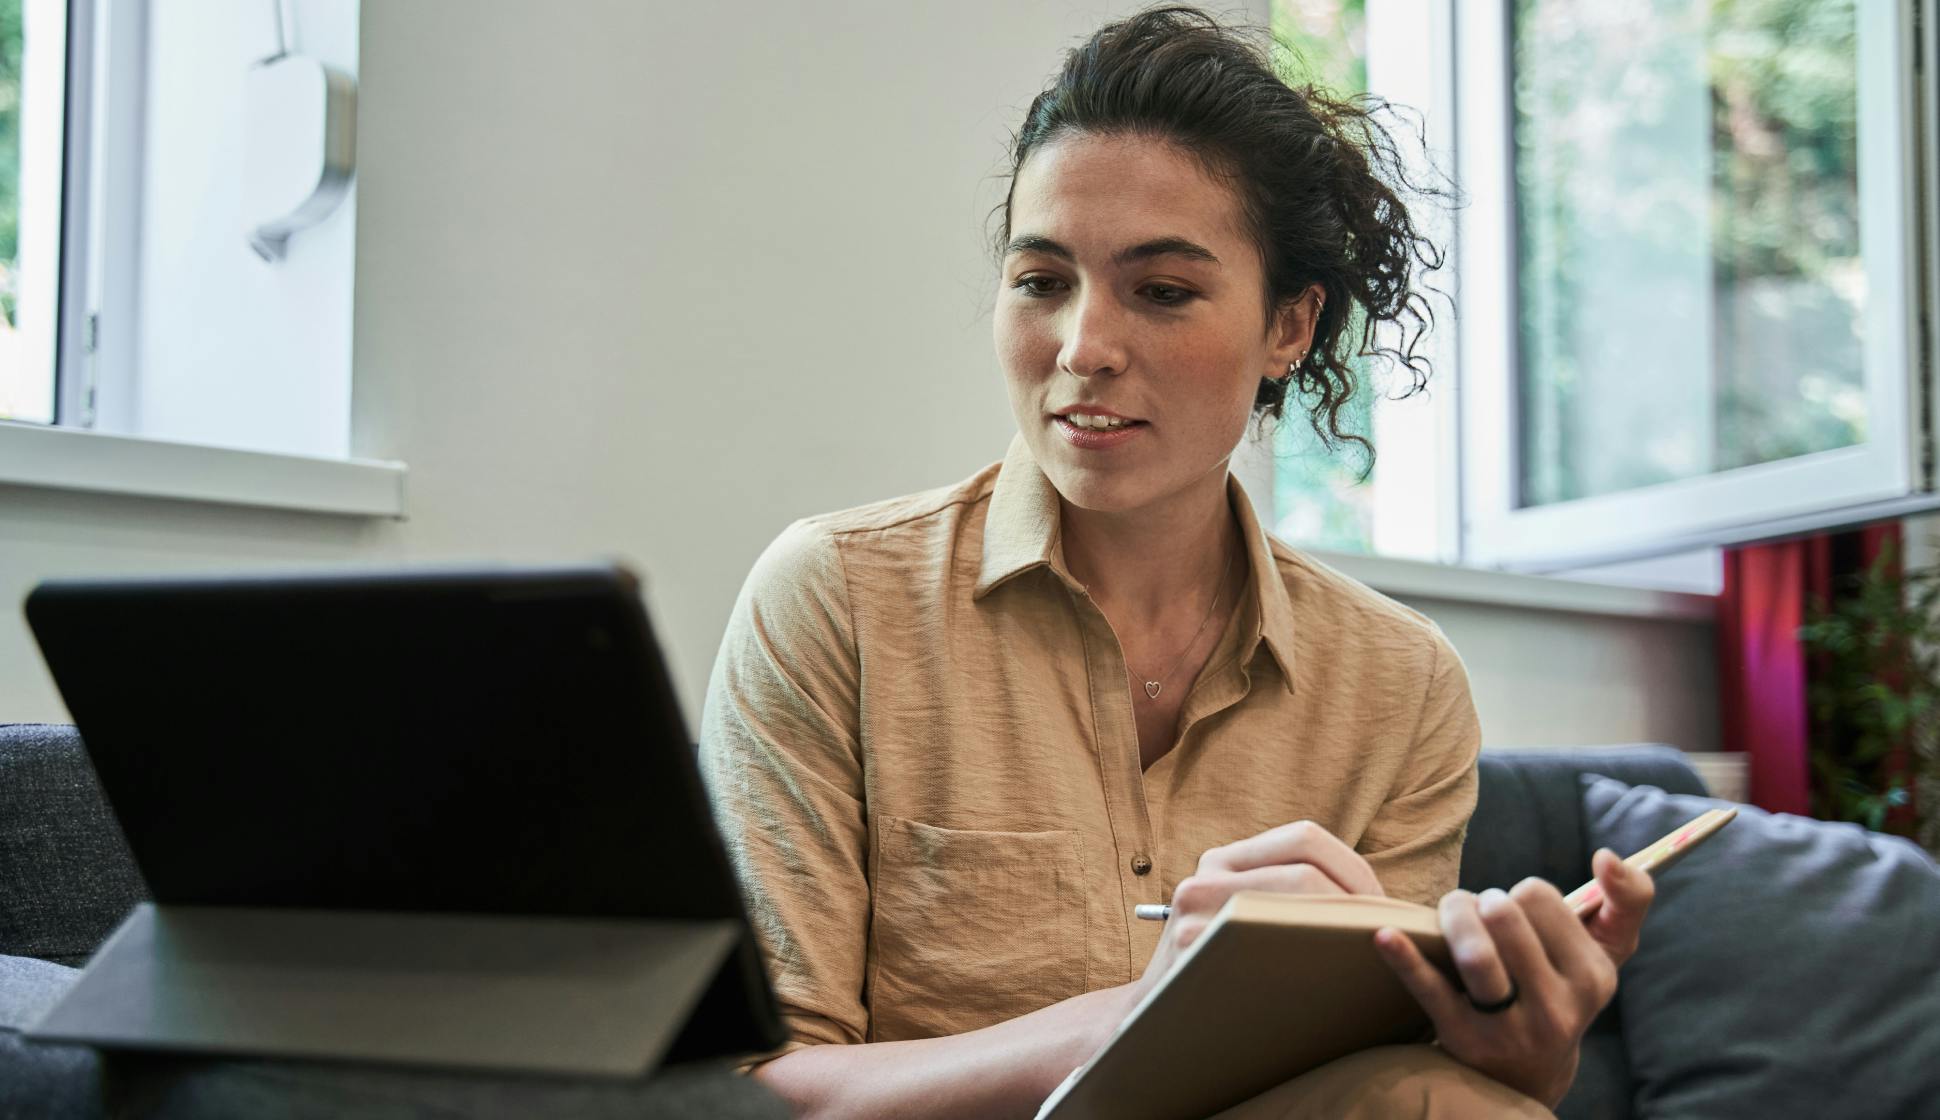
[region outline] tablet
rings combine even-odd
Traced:
[[[633,577],[614,566],[346,572],[44,583],[27,598],[27,618],[153,897],[106,946],[66,1004],[89,997],[89,981],[123,941],[122,973],[96,984],[86,1015],[51,1012],[38,1034],[115,1045],[305,1054],[591,1073],[636,1074],[660,1059],[770,1050],[784,1038],[772,990],[697,769],[695,754]],[[279,1046],[273,1023],[221,1028],[197,991],[214,983],[225,953],[293,972],[267,985],[259,1000],[276,1018],[343,1019],[341,1030]],[[608,1047],[569,1026],[590,1013],[594,987],[626,994],[608,1013],[624,1020],[640,1000],[681,1003],[652,1039]],[[475,1037],[414,1046],[374,1021],[443,982],[452,1005],[425,1009],[424,1021],[483,1017]],[[520,988],[503,982],[510,967],[537,1003],[485,1010],[481,993]],[[291,1006],[298,994],[334,985],[362,993],[348,1005]],[[152,1007],[113,1007],[150,981],[173,993]],[[679,933],[706,930],[721,960]],[[562,957],[553,992],[545,981],[547,955]],[[349,944],[370,945],[371,961],[346,958]]]

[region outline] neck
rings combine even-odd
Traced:
[[[1156,626],[1169,619],[1202,615],[1220,590],[1221,573],[1243,572],[1243,544],[1227,493],[1224,465],[1203,481],[1157,505],[1124,512],[1102,513],[1080,509],[1060,500],[1062,554],[1071,573],[1113,619],[1140,620]]]

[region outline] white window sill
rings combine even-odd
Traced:
[[[231,449],[128,436],[0,421],[0,485],[26,486],[195,501],[351,516],[403,518],[406,465],[398,462],[326,458]]]
[[[1667,620],[1711,622],[1715,617],[1716,599],[1711,596],[1461,567],[1410,560],[1313,550],[1311,556],[1383,593],[1400,598],[1422,598],[1584,614]]]

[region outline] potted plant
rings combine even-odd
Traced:
[[[1889,547],[1864,571],[1847,578],[1828,602],[1815,600],[1798,635],[1809,656],[1811,810],[1822,819],[1854,821],[1874,830],[1911,837],[1932,853],[1940,854],[1940,567],[1903,572]]]

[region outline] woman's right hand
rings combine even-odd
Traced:
[[[1135,1006],[1170,970],[1197,939],[1230,896],[1241,890],[1274,891],[1295,894],[1355,894],[1385,896],[1368,862],[1322,826],[1303,819],[1203,853],[1195,873],[1177,884],[1171,902],[1172,910],[1157,950],[1134,988],[1130,1006]]]

